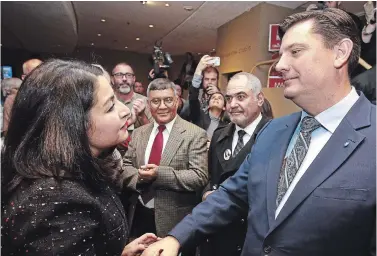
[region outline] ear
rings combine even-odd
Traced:
[[[334,66],[335,68],[339,69],[345,65],[349,59],[350,56],[353,48],[353,41],[348,38],[343,38],[334,48],[335,53]]]
[[[263,104],[264,102],[264,96],[263,92],[260,92],[257,96],[257,103],[260,108]]]

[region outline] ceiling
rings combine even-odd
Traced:
[[[175,55],[186,52],[203,53],[212,51],[216,45],[217,28],[235,18],[260,3],[260,1],[244,2],[192,1],[188,2],[176,1],[149,1],[145,4],[139,1],[124,1],[114,2],[104,1],[92,2],[88,1],[24,2],[15,2],[1,2],[1,43],[3,47],[21,48],[34,52],[44,52],[67,53],[72,52],[77,47],[92,47],[146,53],[150,53],[156,40],[163,40],[163,49]],[[283,2],[269,1],[269,3],[295,9],[303,10],[311,2],[303,1],[289,1]],[[363,2],[342,2],[344,8],[354,13],[359,13],[363,11]],[[155,26],[151,29],[149,25]]]

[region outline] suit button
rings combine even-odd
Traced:
[[[241,246],[237,246],[237,251],[241,251],[242,250]]]
[[[264,253],[269,254],[271,251],[271,247],[267,245],[267,247],[266,245],[263,249]]]
[[[241,220],[242,225],[245,221],[245,219],[241,219]]]

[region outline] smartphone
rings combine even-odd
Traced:
[[[211,64],[216,67],[219,66],[220,66],[220,57],[211,57],[213,58],[209,61],[207,62],[210,64]]]

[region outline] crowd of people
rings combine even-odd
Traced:
[[[358,64],[361,50],[360,32],[351,16],[336,7],[291,14],[279,24],[279,32],[282,42],[279,61],[275,67],[284,78],[284,96],[300,107],[302,111],[274,119],[271,105],[264,96],[259,78],[247,72],[240,72],[231,77],[223,92],[219,87],[219,71],[213,64],[213,57],[205,55],[197,64],[190,53],[178,80],[174,82],[167,77],[157,78],[150,72],[151,81],[147,87],[137,80],[132,66],[128,62],[117,63],[109,73],[100,65],[74,60],[26,60],[21,78],[4,79],[0,85],[5,96],[2,135],[2,254],[7,255],[63,255],[182,256],[329,255],[376,255],[376,108],[363,93],[352,85],[351,74]],[[183,98],[183,88],[188,88],[188,99]]]

